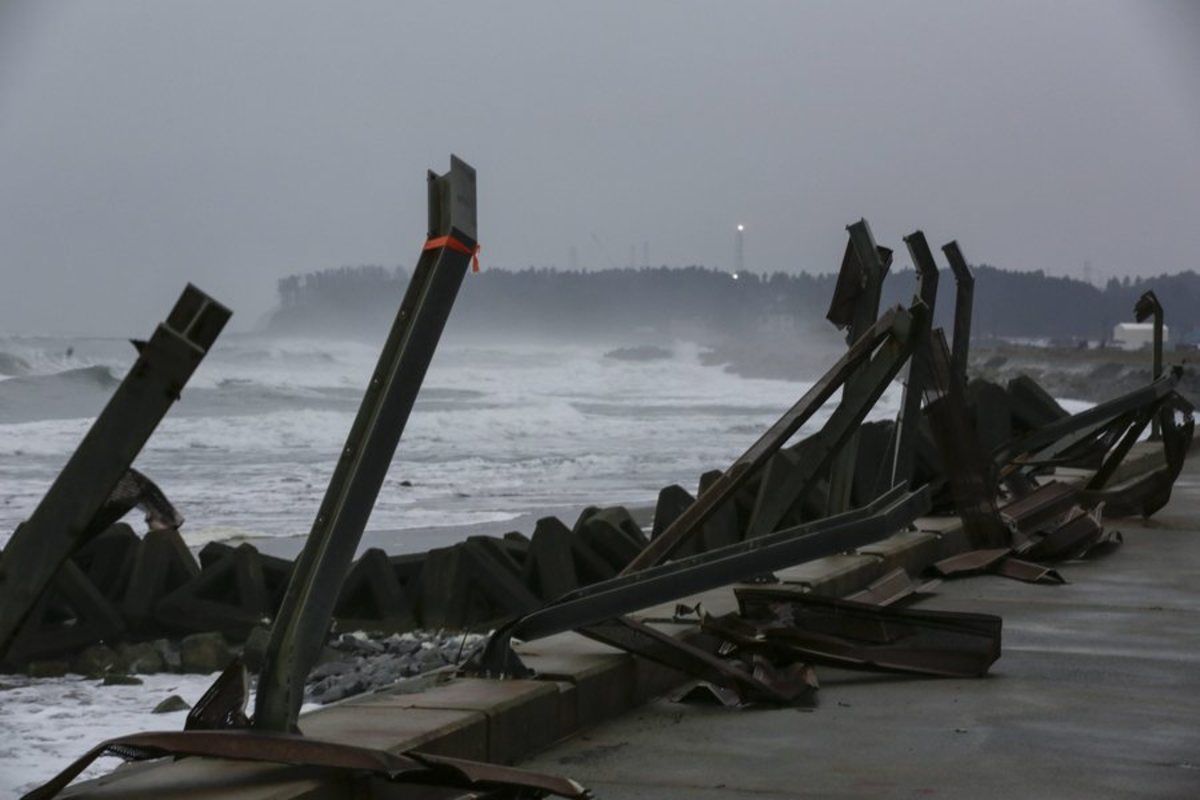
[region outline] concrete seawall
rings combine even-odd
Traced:
[[[822,669],[821,707],[813,713],[700,708],[655,701],[687,677],[568,632],[516,648],[537,680],[498,681],[450,677],[419,693],[385,691],[349,699],[301,717],[301,729],[311,737],[399,752],[412,750],[529,766],[574,777],[604,797],[799,796],[907,797],[930,793],[987,797],[991,785],[1008,796],[1096,796],[1137,793],[1152,785],[1149,796],[1181,796],[1184,786],[1200,787],[1194,756],[1200,737],[1191,721],[1198,716],[1200,642],[1186,613],[1200,606],[1196,564],[1200,564],[1200,464],[1188,463],[1169,506],[1148,522],[1119,520],[1127,544],[1108,558],[1067,566],[1068,586],[1032,586],[990,576],[943,584],[921,607],[998,613],[1005,618],[1005,653],[994,676],[981,681],[920,680]],[[343,779],[304,768],[193,759],[128,766],[67,792],[69,797],[308,798],[342,796]],[[897,565],[916,573],[939,559],[967,549],[957,518],[925,518],[912,530],[852,553],[820,559],[777,573],[782,580],[833,596],[854,592]],[[733,592],[728,587],[691,598],[715,615],[734,610]],[[1140,446],[1122,468],[1127,477],[1161,464],[1160,455]],[[674,604],[639,615],[651,619],[670,618]],[[674,635],[689,635],[691,626],[663,624]]]

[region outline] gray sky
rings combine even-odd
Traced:
[[[0,331],[73,331],[144,335],[189,279],[235,308],[237,327],[248,328],[269,308],[279,276],[347,263],[413,264],[424,233],[424,169],[444,170],[453,151],[478,168],[484,266],[566,265],[574,244],[580,266],[624,266],[647,240],[653,264],[731,266],[735,223],[747,224],[746,267],[762,271],[836,269],[847,223],[866,215],[881,243],[901,247],[899,236],[921,226],[936,244],[957,237],[971,261],[1078,276],[1089,259],[1097,277],[1195,269],[1200,237],[1200,3],[1083,1],[866,3],[664,2],[622,3],[167,2],[0,2]]]

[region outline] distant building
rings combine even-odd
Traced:
[[[1119,323],[1113,327],[1112,341],[1114,346],[1128,350],[1135,350],[1153,345],[1153,323]],[[1169,333],[1168,326],[1164,324],[1163,330],[1164,347],[1169,340]]]

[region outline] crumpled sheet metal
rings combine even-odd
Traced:
[[[771,685],[792,698],[786,705],[793,707],[815,707],[819,682],[812,665],[798,662],[778,666],[761,656],[756,655],[751,657],[750,667],[755,677]],[[763,702],[752,697],[747,697],[737,690],[702,680],[687,682],[668,697],[673,702],[696,704],[720,705],[731,708],[739,708]]]
[[[746,652],[766,655],[775,663],[794,661],[851,668],[947,677],[976,677],[984,675],[1001,654],[1002,619],[993,615],[957,612],[901,610],[771,588],[748,587],[736,589],[740,613],[705,620],[702,627]]]
[[[1148,474],[1117,487],[1100,487],[1089,485],[1081,494],[1081,501],[1090,507],[1103,503],[1108,517],[1142,516],[1148,518],[1167,504],[1175,481],[1180,473],[1192,443],[1195,429],[1194,408],[1185,398],[1173,392],[1165,399],[1159,412],[1159,422],[1166,465]]]
[[[777,666],[760,659],[743,660],[723,657],[694,643],[686,642],[626,616],[579,629],[580,634],[654,662],[676,669],[724,691],[713,693],[724,702],[731,691],[740,705],[763,703],[778,705],[811,705],[816,687],[815,678],[793,669],[791,664]],[[715,650],[720,642],[710,642]]]
[[[508,767],[416,753],[397,755],[386,751],[306,738],[296,735],[226,730],[220,731],[149,732],[119,737],[100,743],[67,767],[50,781],[25,795],[23,800],[47,800],[54,797],[99,756],[113,755],[132,761],[188,756],[317,767],[354,772],[408,784],[469,787],[512,788],[522,797],[544,797],[550,795],[581,800],[592,796],[586,789],[569,779]]]
[[[1103,503],[1090,512],[1079,508],[1074,509],[1061,524],[1039,537],[1031,538],[1015,551],[1024,558],[1036,562],[1066,560],[1083,556],[1105,535],[1101,519]]]
[[[1050,481],[1039,486],[1030,493],[1000,508],[1000,516],[1016,537],[1021,537],[1057,520],[1069,512],[1078,503],[1079,489],[1059,481]]]
[[[1033,583],[1066,583],[1065,579],[1054,569],[1012,557],[1012,548],[995,548],[969,551],[947,558],[932,565],[932,570],[941,577],[952,578],[983,574],[993,574]]]

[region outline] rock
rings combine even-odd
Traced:
[[[383,641],[384,646],[389,654],[397,656],[407,656],[419,650],[421,646],[417,640],[411,638],[407,639],[401,638],[397,634]]]
[[[118,655],[125,665],[127,673],[134,674],[156,674],[164,669],[164,660],[153,643],[147,642],[123,644],[118,649]]]
[[[309,677],[310,680],[318,680],[336,675],[341,675],[355,670],[356,665],[350,662],[342,661],[330,662],[318,666],[311,671]]]
[[[189,635],[182,640],[180,647],[182,670],[187,673],[210,673],[219,671],[226,668],[235,655],[221,633],[207,632]]]
[[[101,677],[111,672],[124,672],[126,665],[115,650],[104,644],[96,644],[88,647],[77,654],[70,664],[71,671],[89,677]]]
[[[169,713],[188,710],[192,707],[178,695],[171,695],[155,706],[151,713],[159,714],[162,713]]]
[[[48,660],[46,661],[31,661],[28,665],[26,671],[29,676],[36,678],[59,677],[65,676],[68,671],[68,662],[59,660]]]
[[[243,646],[242,653],[243,661],[247,669],[252,673],[257,673],[261,670],[270,636],[270,630],[263,626],[255,626],[250,632]]]
[[[157,639],[151,643],[162,660],[165,671],[174,672],[182,672],[182,662],[179,648],[177,644],[167,639]]]
[[[120,686],[143,685],[143,680],[134,676],[122,674],[110,674],[103,677],[102,686]]]

